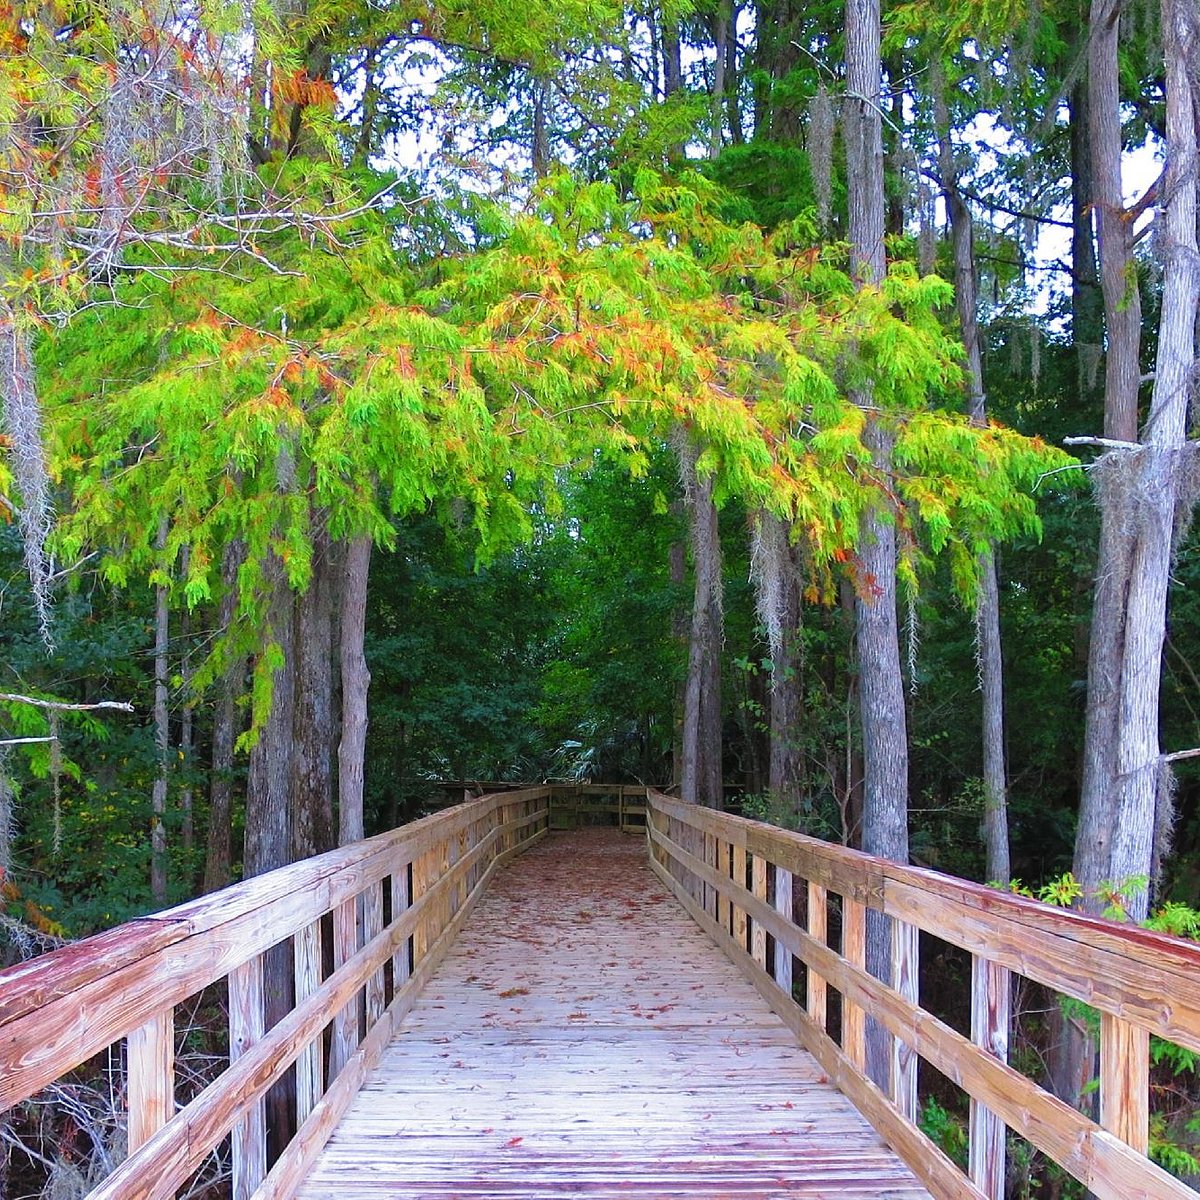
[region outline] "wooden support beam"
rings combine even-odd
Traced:
[[[320,990],[322,967],[322,940],[321,923],[317,920],[302,927],[293,937],[294,971],[297,1006]],[[302,1124],[319,1100],[324,1090],[323,1040],[316,1040],[303,1049],[296,1061],[296,1080],[298,1123]]]
[[[972,958],[971,1033],[973,1043],[1002,1062],[1007,1063],[1011,1004],[1011,972],[976,954]],[[972,1181],[989,1200],[1004,1200],[1006,1192],[1006,1128],[1003,1121],[985,1105],[973,1098],[970,1103],[969,1136],[969,1174]]]
[[[174,1112],[174,1033],[173,1008],[168,1008],[128,1035],[127,1041],[128,1103],[127,1139],[130,1152],[141,1146],[166,1124]]]
[[[775,867],[773,873],[774,888],[773,893],[774,907],[789,923],[793,920],[793,878],[791,872],[783,868]],[[777,940],[774,945],[772,966],[775,981],[786,995],[792,995],[793,983],[792,956],[790,948]]]
[[[919,1006],[919,930],[915,925],[899,921],[892,921],[892,986],[915,1007]],[[918,1058],[912,1046],[902,1037],[892,1037],[891,1042],[891,1099],[906,1119],[915,1122],[917,1117],[917,1076]]]
[[[825,887],[810,880],[807,884],[808,903],[807,908],[807,929],[810,935],[822,944],[828,944],[828,893]],[[825,980],[810,963],[807,967],[807,1001],[806,1008],[809,1016],[818,1028],[825,1029],[827,1022],[827,998],[828,988]]]
[[[751,889],[754,896],[765,903],[767,899],[767,861],[762,855],[754,855],[751,864]],[[759,921],[754,921],[751,938],[751,951],[753,959],[760,968],[765,971],[767,964],[767,931]]]
[[[854,966],[865,970],[866,956],[866,907],[861,903],[843,896],[842,957]],[[866,1062],[865,1023],[864,1009],[842,994],[842,1049],[856,1070],[865,1074]]]
[[[348,1061],[361,1039],[360,1005],[357,995],[334,1016],[330,1053],[329,1083],[333,1081]],[[358,897],[349,897],[333,910],[333,958],[335,971],[352,958],[358,951]]]
[[[744,846],[734,845],[732,849],[732,879],[739,889],[747,889],[747,854]],[[732,911],[732,923],[734,940],[744,950],[748,949],[748,921],[746,911],[734,904]]]
[[[228,978],[230,1034],[230,1060],[231,1066],[248,1053],[264,1038],[265,1016],[262,955],[255,955],[252,959],[232,971]],[[249,1200],[266,1176],[266,1130],[264,1093],[251,1104],[243,1118],[231,1130],[232,1200]]]
[[[1149,1105],[1149,1032],[1109,1014],[1101,1013],[1100,1046],[1100,1123],[1104,1128],[1144,1155],[1148,1147]]]

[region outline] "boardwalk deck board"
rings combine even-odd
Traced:
[[[481,1197],[547,1200],[563,1197],[835,1197],[847,1200],[927,1200],[928,1194],[847,1100],[832,1087],[782,1023],[650,874],[642,841],[609,830],[585,830],[551,836],[499,875],[297,1194],[304,1200],[349,1200]]]

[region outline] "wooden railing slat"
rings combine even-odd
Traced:
[[[807,930],[814,939],[823,944],[828,940],[828,893],[826,887],[808,880],[807,887]],[[827,1021],[827,985],[825,979],[809,965],[807,973],[806,1009],[816,1026],[825,1029]]]
[[[262,956],[256,956],[230,973],[228,981],[230,1033],[230,1075],[239,1062],[253,1054],[264,1038],[265,1012]],[[266,1175],[265,1086],[243,1107],[244,1114],[232,1128],[232,1200],[248,1200]]]
[[[793,900],[792,876],[790,872],[777,867],[774,871],[774,891],[773,896],[775,909],[788,920],[792,920]],[[776,940],[774,948],[773,965],[773,977],[783,992],[791,996],[793,987],[792,956],[790,949]]]
[[[322,957],[322,941],[321,922],[315,921],[304,926],[293,936],[296,999],[297,1005],[318,992],[321,985]],[[324,1068],[322,1039],[316,1039],[299,1054],[296,1065],[296,1084],[298,1121],[302,1123],[315,1106],[324,1089]]]
[[[1104,1128],[1144,1155],[1148,1148],[1149,1112],[1149,1033],[1106,1013],[1102,1013],[1100,1035],[1100,1122]]]
[[[153,1019],[129,1034],[127,1042],[128,1106],[127,1142],[131,1152],[149,1140],[174,1114],[174,1032],[173,1007],[158,1013]]]
[[[1008,970],[975,955],[972,964],[971,1025],[973,1043],[1002,1062],[1008,1062],[1008,1043],[1011,1014],[1011,979]],[[1006,1128],[1002,1120],[981,1101],[972,1098],[970,1102],[968,1141],[968,1168],[970,1177],[989,1200],[1004,1200],[1006,1193]]]
[[[892,985],[898,993],[917,1008],[919,998],[919,929],[914,925],[900,921],[892,921]],[[891,1038],[891,1099],[905,1117],[914,1122],[917,1116],[917,1074],[918,1058],[912,1046],[901,1036]]]

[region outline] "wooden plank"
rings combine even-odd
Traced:
[[[732,852],[732,881],[739,891],[745,891],[747,863],[747,854],[745,848],[735,843]],[[748,920],[745,908],[732,903],[732,931],[735,942],[744,949],[748,949]]]
[[[866,906],[857,901],[843,896],[842,903],[842,957],[851,965],[865,972],[866,952]],[[856,1070],[866,1073],[866,1015],[862,1006],[842,992],[842,1048],[848,1060]]]
[[[167,1009],[129,1035],[127,1044],[128,1104],[127,1138],[130,1151],[137,1149],[164,1125],[174,1113],[174,1032],[173,1009]]]
[[[1116,1137],[973,1044],[969,1040],[886,985],[809,937],[807,932],[785,925],[772,910],[743,891],[741,898],[754,919],[762,920],[775,936],[792,942],[794,953],[815,966],[856,1008],[866,1008],[894,1036],[904,1037],[919,1055],[989,1108],[1103,1200],[1126,1200],[1133,1195],[1165,1200],[1195,1200],[1190,1189]],[[695,872],[707,870],[677,845],[670,850]],[[889,1104],[895,1118],[904,1118]],[[854,902],[844,901],[850,911]]]
[[[409,868],[407,864],[391,875],[392,922],[396,921],[406,912],[410,905],[410,891]],[[398,949],[392,958],[393,974],[393,990],[398,991],[411,975],[411,942],[407,940]],[[467,894],[469,895],[477,879],[475,868],[472,867],[467,876]],[[474,826],[472,828],[472,844],[476,835]]]
[[[927,1194],[843,1099],[820,1079],[821,1069],[798,1048],[794,1036],[649,875],[639,846],[613,829],[586,829],[577,836],[552,839],[524,858],[488,894],[348,1113],[296,1200],[342,1198],[539,1200],[564,1198],[706,1200],[776,1196],[926,1200]]]
[[[1100,1121],[1103,1127],[1142,1154],[1148,1151],[1149,1107],[1149,1033],[1106,1013],[1102,1013],[1100,1035]]]
[[[319,991],[321,983],[322,959],[322,939],[321,922],[317,921],[306,925],[294,935],[293,944],[296,1001],[298,1005]],[[318,1101],[324,1089],[324,1068],[322,1039],[316,1039],[300,1053],[296,1063],[296,1083],[298,1119],[302,1124]]]
[[[806,1012],[781,994],[776,984],[730,936],[716,926],[676,885],[672,890],[683,906],[741,972],[771,1004],[773,1009],[821,1065],[828,1079],[846,1095],[938,1200],[982,1200],[981,1194],[962,1174],[951,1160],[912,1123],[903,1118],[884,1095],[822,1030],[815,1026]],[[660,877],[668,887],[673,883],[659,868]]]
[[[752,887],[753,895],[763,903],[767,901],[767,860],[761,856],[755,854],[751,863]],[[754,921],[751,938],[751,953],[756,963],[765,971],[767,963],[767,933],[760,921]]]
[[[363,894],[363,942],[368,943],[374,940],[383,929],[383,912],[381,886],[373,883]],[[370,1029],[380,1018],[385,1008],[385,981],[382,963],[380,967],[368,980],[365,991],[365,1014],[366,1028]],[[451,887],[452,894],[458,890],[458,875]]]
[[[773,873],[774,886],[773,891],[774,906],[784,919],[791,923],[793,910],[793,877],[789,871],[776,867]],[[793,988],[792,955],[789,948],[776,940],[774,945],[773,962],[773,974],[776,982],[784,993],[791,996]]]
[[[265,1017],[262,958],[258,955],[229,974],[230,1061],[230,1075],[238,1062],[253,1054],[264,1038]],[[232,1200],[248,1200],[266,1174],[266,1131],[264,1089],[244,1109],[240,1120],[232,1126],[231,1152],[232,1164]],[[152,1146],[155,1139],[150,1139],[145,1148]],[[137,1161],[136,1153],[128,1161]]]
[[[732,845],[718,836],[716,841],[717,853],[716,869],[725,881],[732,878]],[[731,927],[731,915],[732,911],[728,896],[728,887],[718,887],[717,892],[717,921],[720,926],[728,931]]]
[[[892,921],[892,985],[914,1008],[919,1006],[919,932],[917,926],[901,921]],[[917,1115],[917,1055],[904,1037],[899,1036],[891,1038],[891,1100],[908,1120],[915,1122]]]
[[[828,939],[828,893],[824,885],[808,880],[807,887],[807,929],[811,937],[825,945]],[[807,985],[806,1008],[809,1016],[817,1027],[825,1029],[827,1021],[827,985],[825,979],[809,964],[807,972]]]
[[[1088,916],[915,867],[895,863],[751,821],[703,809],[689,813],[679,802],[652,792],[651,804],[692,824],[742,842],[751,853],[763,853],[775,863],[904,920],[962,948],[1200,1052],[1200,992],[1194,982],[1200,967],[1200,945],[1130,925]]]
[[[359,999],[356,995],[334,1016],[330,1048],[329,1078],[332,1082],[348,1061],[362,1037]],[[335,971],[353,958],[358,953],[358,897],[348,897],[333,911],[333,959]]]
[[[1006,969],[975,956],[972,963],[972,994],[971,1023],[973,1043],[1002,1062],[1008,1062],[1008,1044],[1011,1013],[1011,977]],[[972,1097],[970,1104],[969,1129],[969,1175],[982,1193],[990,1200],[1004,1200],[1006,1193],[1006,1130],[1003,1121],[984,1104]]]
[[[0,1072],[0,1110],[22,1100],[153,1018],[163,1008],[178,1004],[335,907],[341,901],[391,872],[412,848],[432,844],[439,831],[486,815],[493,801],[483,799],[414,823],[406,834],[388,834],[256,878],[174,910],[160,918],[123,927],[119,937],[105,935],[45,956],[38,970],[21,967],[0,973],[0,1043],[4,1048]],[[529,790],[533,799],[546,794],[543,788]]]
[[[436,904],[451,881],[445,877],[434,885],[423,899],[326,980],[322,991],[295,1008],[267,1033],[246,1042],[246,1048],[223,1074],[88,1195],[90,1200],[168,1200],[230,1129],[234,1128],[235,1188],[238,1180],[238,1123],[261,1109],[264,1092],[292,1065],[304,1046],[320,1035],[331,1016],[361,990],[372,973],[410,936],[423,908]],[[509,854],[496,856],[480,885],[481,891],[495,869],[544,836],[540,831],[526,838]],[[310,1117],[310,1122],[330,1110],[332,1085]],[[436,955],[451,944],[449,935],[439,946],[429,948],[430,971]],[[476,851],[485,855],[501,836],[498,829],[487,844]],[[261,970],[257,979],[258,1010],[261,1014]],[[411,981],[406,997],[420,986]],[[253,1174],[243,1171],[241,1178],[248,1181]],[[251,1192],[236,1193],[239,1200]],[[249,996],[252,987],[240,989]]]

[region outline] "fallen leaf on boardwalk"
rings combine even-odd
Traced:
[[[505,1143],[505,1148],[514,1147],[523,1142],[523,1136],[514,1136]]]
[[[521,995],[529,995],[529,989],[524,987],[514,987],[500,992],[499,995],[502,998],[509,998]]]

